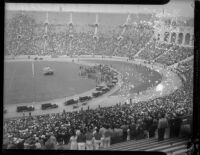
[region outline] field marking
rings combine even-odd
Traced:
[[[34,78],[34,62],[32,60],[32,74]]]

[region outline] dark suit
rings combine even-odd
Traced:
[[[158,139],[159,141],[164,140],[164,136],[165,130],[168,126],[168,122],[166,118],[161,118],[160,120],[159,118],[158,127]]]

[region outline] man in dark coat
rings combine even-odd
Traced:
[[[159,116],[161,116],[158,123],[158,141],[160,141],[164,140],[165,129],[168,127],[168,122],[163,113],[162,115]]]

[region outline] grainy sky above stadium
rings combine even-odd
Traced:
[[[10,18],[16,13],[15,11],[20,11],[22,10],[35,17],[37,21],[42,22],[45,20],[47,10],[49,13],[49,23],[69,23],[69,12],[73,12],[73,22],[77,24],[86,24],[95,22],[95,13],[99,13],[99,23],[109,25],[114,25],[125,22],[128,13],[157,13],[161,15],[168,16],[177,17],[181,16],[186,17],[193,17],[194,15],[193,0],[171,0],[168,4],[162,5],[106,5],[100,4],[102,5],[90,4],[86,5],[80,4],[32,4],[23,3],[23,4],[6,3],[6,18]],[[14,11],[13,13],[10,12]]]

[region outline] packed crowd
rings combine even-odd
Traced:
[[[168,65],[168,66],[183,60],[193,55],[193,48],[191,47],[182,47],[177,45],[169,44],[159,44],[154,41],[151,42],[145,46],[144,50],[138,55],[139,58],[147,60],[156,60],[154,61],[161,64],[165,64]]]
[[[90,29],[87,31],[76,31],[76,26],[72,32],[66,28],[62,28],[58,27],[63,31],[58,31],[56,25],[46,24],[46,29],[44,24],[36,24],[36,21],[32,18],[24,14],[21,15],[18,15],[8,21],[7,22],[5,42],[6,42],[6,47],[5,54],[10,55],[48,55],[56,54],[59,55],[97,55],[120,56],[127,56],[131,57],[142,47],[149,41],[153,34],[153,27],[144,23],[139,23],[129,28],[127,28],[124,34],[121,34],[122,29],[118,28],[106,30],[106,26],[101,25],[96,36],[94,34],[94,29]],[[32,22],[26,22],[26,20],[30,20]],[[108,35],[109,32],[112,35]]]

